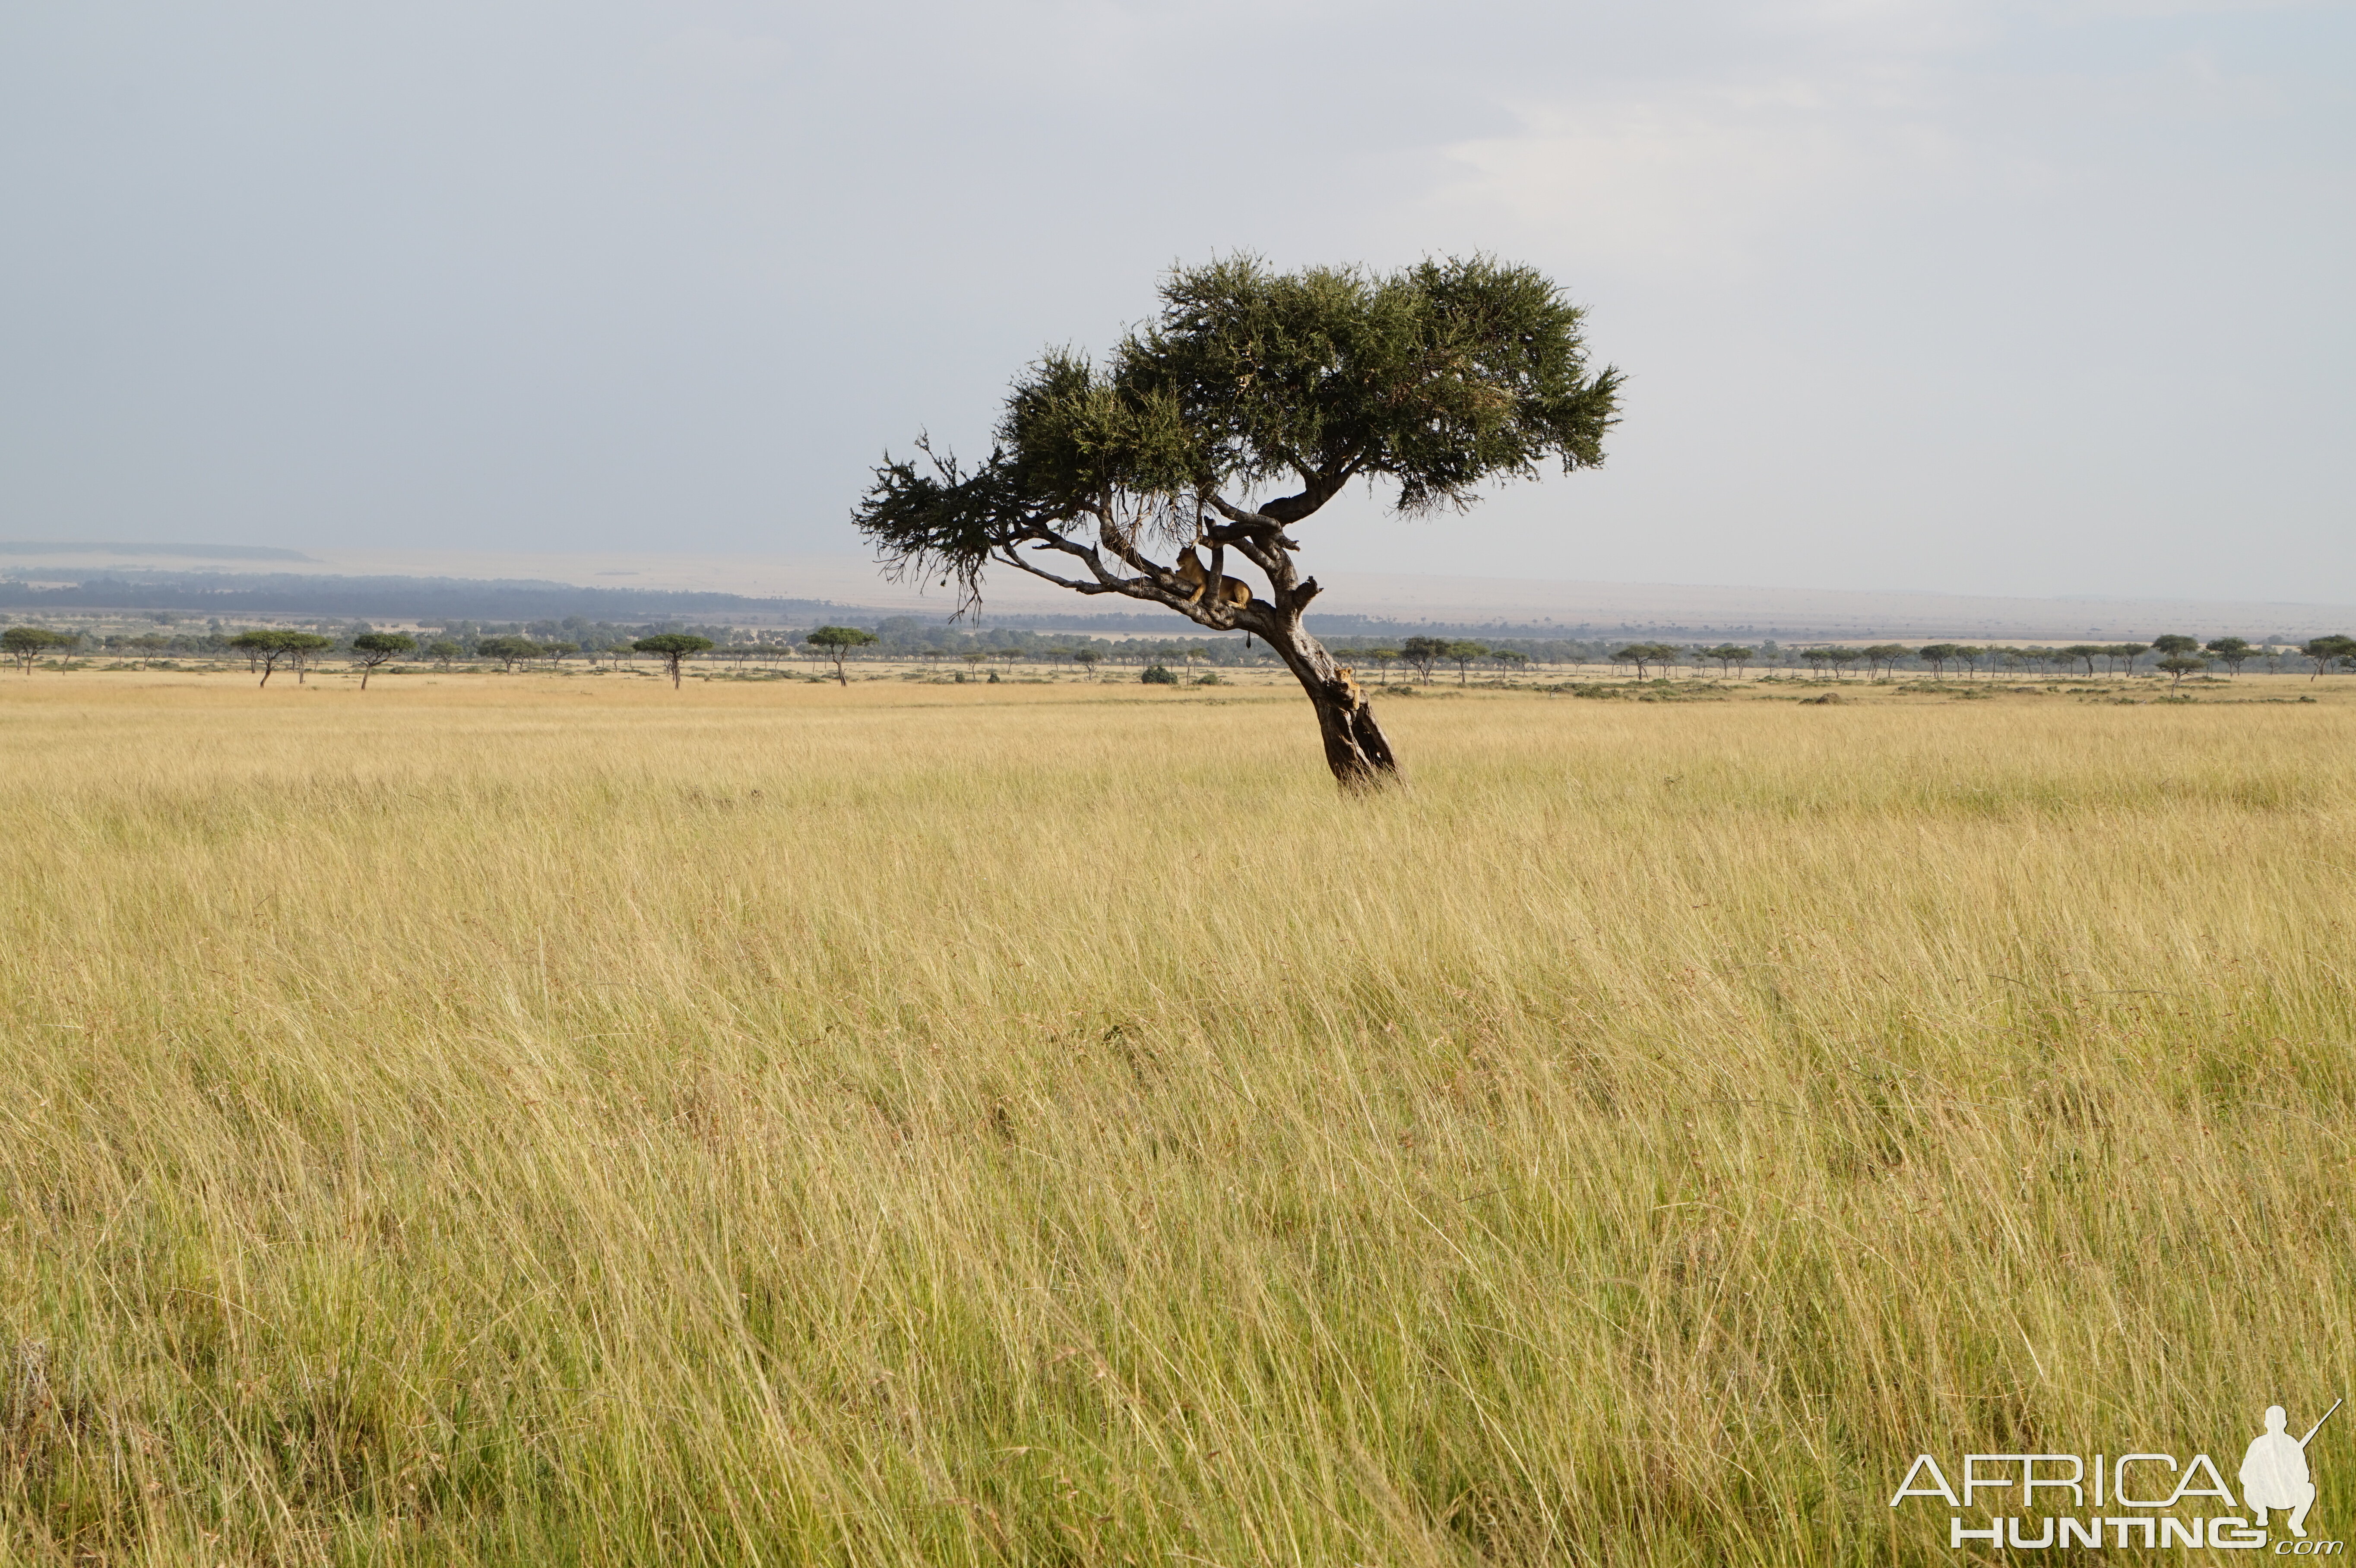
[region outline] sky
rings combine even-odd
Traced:
[[[1656,0],[1642,3],[766,4],[403,0],[400,5],[5,1],[0,17],[0,538],[523,550],[833,553],[862,548],[847,519],[873,463],[925,429],[963,449],[983,445],[1009,379],[1050,344],[1103,350],[1150,312],[1164,269],[1246,251],[1284,266],[1487,252],[1541,267],[1584,307],[1594,356],[1627,372],[1625,411],[1601,471],[1503,487],[1466,516],[1402,522],[1357,492],[1300,528],[1312,568],[1644,582],[2348,602],[2356,578],[2356,5],[2145,0]]]

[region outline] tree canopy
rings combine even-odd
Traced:
[[[17,663],[24,673],[28,675],[35,661],[45,654],[73,646],[80,641],[79,635],[64,634],[37,626],[14,626],[0,634],[0,649]]]
[[[700,635],[678,633],[663,633],[636,639],[631,644],[632,651],[655,655],[661,658],[677,688],[681,685],[681,664],[685,658],[711,649],[715,645],[711,639]]]
[[[417,645],[416,640],[408,635],[394,633],[366,633],[354,636],[351,645],[356,662],[360,666],[362,672],[361,688],[365,690],[373,671],[401,654],[414,650]]]
[[[854,648],[872,645],[880,640],[875,634],[860,628],[832,625],[817,627],[804,636],[805,644],[819,650],[832,660],[840,684],[847,687],[847,674],[844,667],[845,657]]]
[[[316,634],[285,629],[259,629],[244,632],[229,639],[228,646],[247,653],[262,672],[258,685],[265,687],[271,675],[283,662],[296,667],[299,680],[304,658],[334,646],[334,639]]]
[[[1345,786],[1384,782],[1397,767],[1362,693],[1301,624],[1319,585],[1296,569],[1291,532],[1354,482],[1366,481],[1405,516],[1467,508],[1491,482],[1536,476],[1549,461],[1568,472],[1597,465],[1618,410],[1620,372],[1589,366],[1579,308],[1537,271],[1483,257],[1430,261],[1382,276],[1356,267],[1315,267],[1283,274],[1248,255],[1169,272],[1157,313],[1099,363],[1070,348],[1050,350],[1014,380],[988,459],[969,467],[920,437],[917,458],[886,459],[853,517],[896,576],[958,587],[962,609],[978,605],[987,569],[1007,566],[1084,594],[1117,594],[1160,603],[1209,628],[1256,633],[1284,659],[1317,708],[1329,764]],[[1267,578],[1267,598],[1225,572],[1230,550]]]

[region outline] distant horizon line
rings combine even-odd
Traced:
[[[1776,585],[1741,582],[1515,576],[1478,573],[1327,568],[1324,575],[1337,581],[1352,577],[1396,577],[1420,581],[1511,582],[1526,591],[1540,584],[1621,590],[1664,590],[1770,595],[1817,594],[1851,598],[1901,598],[2121,606],[2171,603],[2286,611],[2356,612],[2356,597],[2347,601],[2204,595],[2187,592],[2125,592],[2080,590],[2048,593],[1902,587],[1869,588]],[[328,558],[285,547],[197,542],[182,543],[102,541],[0,540],[0,572],[7,571],[6,555],[45,556],[95,555],[208,560],[273,561],[334,568],[333,553],[442,557],[538,557],[552,560],[643,555],[682,561],[767,559],[785,564],[800,559],[844,562],[864,560],[856,551],[579,550],[331,547]],[[337,578],[358,581],[421,574],[453,581],[597,588],[609,586],[494,572],[478,577],[460,571],[425,573],[334,571],[316,574],[322,581]],[[752,593],[742,598],[834,601],[823,595]],[[629,585],[659,592],[691,593],[700,591],[649,583]],[[589,575],[610,579],[637,573],[601,569]],[[1398,612],[1356,611],[1348,613],[1399,619]],[[1526,617],[1533,624],[1559,616]]]

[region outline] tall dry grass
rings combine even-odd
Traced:
[[[382,682],[368,692],[73,677],[0,685],[0,1551],[27,1563],[1946,1563],[1945,1520],[1883,1506],[1916,1451],[2224,1448],[2268,1402],[2319,1409],[2356,1371],[2351,915],[2351,707],[1614,705],[1523,698],[1394,701],[1386,716],[1418,780],[1402,798],[1337,800],[1297,701],[1118,690]],[[2329,1533],[2356,1473],[2343,1429],[2317,1520]]]

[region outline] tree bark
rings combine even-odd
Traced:
[[[1387,741],[1376,723],[1366,689],[1334,662],[1329,652],[1295,620],[1255,616],[1256,629],[1299,679],[1316,713],[1329,768],[1344,792],[1359,794],[1404,785],[1404,779]]]

